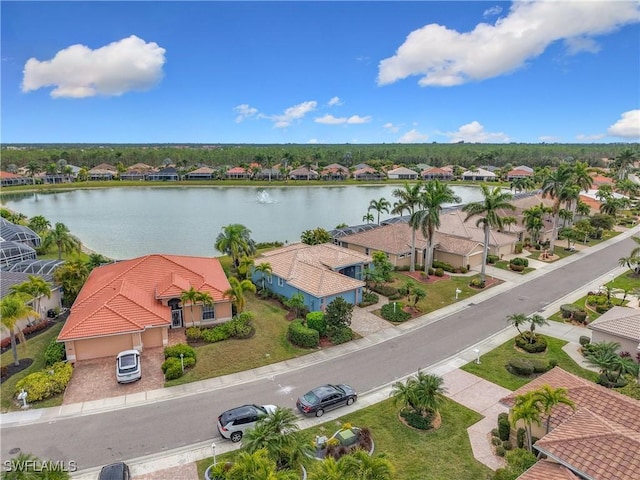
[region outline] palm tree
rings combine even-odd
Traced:
[[[461,198],[455,194],[449,186],[437,180],[433,180],[426,183],[422,192],[419,197],[419,209],[412,214],[409,222],[413,232],[412,241],[412,256],[415,249],[415,232],[419,227],[427,242],[424,270],[427,275],[432,263],[434,244],[434,232],[441,226],[440,215],[444,204],[451,203],[460,202]]]
[[[224,477],[214,476],[214,478],[224,478],[228,480],[296,480],[300,477],[294,470],[279,470],[274,460],[269,457],[266,449],[260,449],[253,452],[240,452],[232,467],[228,471],[224,473]],[[224,470],[224,465],[221,463],[221,470]]]
[[[467,213],[464,222],[475,216],[482,216],[476,222],[476,226],[482,226],[484,233],[484,241],[483,256],[480,280],[484,283],[486,275],[486,264],[489,246],[491,228],[496,227],[502,230],[503,226],[502,217],[498,214],[500,210],[509,209],[513,211],[515,208],[510,202],[513,197],[511,193],[502,191],[500,187],[495,187],[490,190],[485,184],[481,185],[484,201],[470,203],[466,205],[461,209]]]
[[[538,244],[540,233],[544,227],[543,216],[547,208],[542,205],[532,207],[523,211],[523,223],[527,231],[530,235],[532,244]]]
[[[36,233],[41,234],[45,233],[51,226],[50,222],[42,215],[38,215],[30,218],[27,226]]]
[[[575,213],[580,216],[583,217],[589,216],[591,209],[588,204],[579,200],[578,201],[576,205]]]
[[[392,480],[394,471],[393,465],[385,458],[380,456],[371,456],[366,452],[362,450],[356,450],[355,452],[344,456],[337,462],[339,467],[343,470],[345,475],[342,478],[353,480]]]
[[[600,342],[592,344],[591,348],[585,355],[585,360],[590,366],[598,368],[600,375],[609,377],[609,372],[612,370],[618,356],[616,352],[620,349],[620,344],[616,342]]]
[[[511,410],[511,420],[512,426],[516,426],[518,421],[523,421],[525,425],[525,431],[528,451],[532,453],[532,424],[541,425],[541,415],[540,406],[536,399],[534,392],[531,391],[521,395],[516,396],[514,405]]]
[[[63,223],[57,222],[52,230],[49,231],[42,243],[42,249],[46,251],[49,248],[54,245],[57,247],[58,253],[58,260],[62,259],[62,254],[63,252],[67,253],[76,252],[81,249],[81,244],[79,240],[72,235],[67,227]]]
[[[298,418],[292,409],[278,407],[274,412],[270,413],[258,421],[253,429],[246,432],[242,440],[242,446],[247,452],[252,453],[262,449],[266,450],[268,457],[275,461],[279,469],[294,467],[302,457],[308,452],[309,448],[299,434]]]
[[[88,277],[89,273],[89,269],[87,265],[84,261],[77,259],[67,261],[56,269],[53,274],[55,282],[62,286],[65,302],[70,305],[74,301]]]
[[[615,190],[621,194],[629,197],[633,197],[637,195],[640,191],[640,186],[634,182],[628,179],[620,180],[615,182]]]
[[[637,154],[630,149],[627,148],[618,154],[614,160],[613,164],[613,168],[616,173],[617,178],[620,180],[626,179],[630,170],[634,164],[634,163],[637,158]]]
[[[333,456],[326,456],[321,462],[317,462],[315,468],[308,475],[308,480],[342,480],[345,478],[344,463],[340,466]]]
[[[552,411],[557,405],[562,404],[569,406],[575,411],[575,403],[568,397],[566,388],[553,388],[546,384],[534,391],[535,400],[538,404],[540,409],[545,416],[546,414],[546,433],[549,433],[550,429]]]
[[[362,220],[366,222],[368,224],[374,221],[375,219],[375,218],[371,212],[367,212],[362,218]]]
[[[508,227],[508,230],[511,231],[511,225],[517,224],[517,220],[515,217],[511,216],[503,216],[502,219],[503,225]]]
[[[238,267],[238,273],[244,277],[244,279],[247,279],[251,271],[251,268],[254,264],[254,260],[250,257],[245,256],[240,259],[240,261]]]
[[[195,321],[194,312],[193,308],[198,299],[199,295],[199,291],[192,286],[190,286],[189,290],[183,290],[180,296],[181,303],[182,301],[183,306],[190,305],[191,314],[192,322],[192,326],[195,326]]]
[[[588,192],[591,188],[593,184],[593,178],[591,175],[591,171],[588,164],[585,162],[581,162],[577,161],[573,166],[573,174],[572,183],[579,188],[579,192],[580,191]]]
[[[390,394],[395,404],[401,403],[415,412],[423,415],[428,411],[438,413],[443,404],[446,402],[444,380],[440,377],[434,374],[425,374],[419,370],[416,376],[409,377],[405,382],[395,382],[392,386],[392,390]]]
[[[102,265],[110,262],[110,260],[102,255],[97,253],[90,253],[87,261],[87,265],[90,270],[92,270]]]
[[[39,314],[26,304],[27,297],[22,294],[11,294],[6,296],[0,302],[0,320],[4,328],[9,331],[12,351],[15,366],[19,366],[16,339],[16,334],[23,345],[26,340],[23,333],[18,326],[18,321],[31,317],[39,318]]]
[[[556,170],[552,172],[544,179],[542,187],[542,197],[548,196],[554,200],[553,207],[553,213],[554,217],[552,233],[550,241],[549,253],[553,256],[554,252],[555,241],[557,238],[560,205],[566,200],[569,195],[574,193],[566,188],[571,185],[573,171],[570,165],[562,163]]]
[[[603,203],[599,206],[600,213],[610,215],[616,217],[619,210],[622,210],[628,206],[629,201],[625,198],[616,198],[612,196],[605,199]]]
[[[535,336],[535,331],[537,327],[540,327],[545,325],[549,325],[549,322],[542,316],[538,314],[531,314],[527,319],[529,326],[529,342],[534,344]]]
[[[519,178],[516,178],[511,181],[510,185],[510,189],[518,192],[530,190],[535,187],[535,183],[531,177],[523,177]]]
[[[249,291],[255,293],[256,289],[255,285],[248,279],[241,280],[241,281],[234,277],[230,277],[229,280],[230,288],[222,294],[230,299],[236,308],[236,313],[240,313],[244,310],[246,303],[245,292]]]
[[[32,183],[35,185],[36,181],[35,180],[35,176],[40,172],[40,168],[38,164],[38,163],[33,160],[32,160],[26,165],[27,173],[32,179]]]
[[[28,280],[17,285],[13,285],[10,289],[13,293],[19,293],[24,294],[30,297],[35,301],[34,310],[39,313],[40,309],[41,298],[44,296],[51,299],[51,287],[49,283],[41,277],[34,275],[28,275]]]
[[[241,256],[248,256],[255,255],[256,251],[255,242],[250,238],[251,230],[240,224],[231,224],[224,227],[216,239],[215,248],[221,252],[229,255],[232,259],[234,267],[237,269],[239,265],[239,260]]]
[[[511,314],[507,316],[507,320],[510,325],[516,328],[522,338],[523,333],[520,329],[520,326],[524,325],[528,323],[528,319],[526,315],[522,313],[517,314]]]
[[[618,262],[619,266],[626,266],[631,269],[633,269],[636,274],[640,274],[640,236],[634,236],[630,238],[639,246],[632,249],[628,257],[624,257],[620,258]]]
[[[415,211],[416,206],[420,204],[422,195],[421,192],[423,183],[419,182],[412,184],[405,182],[403,189],[395,189],[392,193],[393,196],[399,199],[398,208],[407,209],[410,215],[413,216]],[[415,271],[415,256],[416,228],[412,227],[411,253],[410,268],[411,272]]]
[[[635,362],[631,357],[623,357],[618,355],[613,360],[611,367],[612,371],[615,373],[615,377],[611,380],[616,383],[619,381],[620,377],[629,374],[637,378],[640,365]]]
[[[254,271],[260,272],[261,274],[261,280],[262,288],[264,291],[265,287],[265,276],[271,276],[272,272],[272,267],[270,263],[268,262],[264,262],[254,267]]]
[[[377,223],[380,224],[380,213],[384,212],[388,213],[391,205],[384,197],[378,200],[372,199],[369,204],[368,211],[373,210],[377,211]]]

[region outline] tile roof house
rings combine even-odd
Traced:
[[[532,170],[530,169],[526,170],[521,168],[522,167],[517,167],[507,173],[506,178],[507,181],[511,181],[515,179],[532,177],[534,174]]]
[[[152,172],[146,175],[146,179],[150,181],[176,181],[180,180],[180,175],[176,168],[172,166],[168,166],[161,169],[156,172]]]
[[[289,178],[293,180],[315,180],[319,178],[318,172],[305,166],[303,166],[293,170],[289,172]]]
[[[28,184],[33,184],[33,179],[13,173],[5,171],[0,171],[0,182],[1,186],[23,185]]]
[[[147,175],[155,171],[153,167],[143,163],[137,163],[127,168],[126,172],[120,174],[120,180],[145,180]]]
[[[545,435],[545,417],[540,428],[533,423],[533,435],[539,438],[533,448],[547,459],[540,461],[519,477],[520,480],[557,479],[582,479],[615,480],[636,478],[640,468],[640,401],[618,393],[556,367],[500,400],[506,405],[512,407],[517,396],[539,388],[545,384],[555,388],[566,388],[568,397],[575,403],[575,411],[565,405],[558,405],[553,412],[550,432]]]
[[[109,164],[103,163],[88,170],[88,176],[89,180],[112,180],[117,174],[117,168]]]
[[[250,178],[251,174],[246,168],[238,166],[230,168],[226,171],[226,175],[227,179],[246,179]]]
[[[423,180],[431,180],[435,179],[442,180],[452,180],[454,176],[451,170],[446,169],[437,167],[430,167],[430,168],[423,170],[420,175]]]
[[[211,179],[214,177],[215,170],[211,167],[203,166],[186,174],[185,177],[188,180]]]
[[[214,258],[154,254],[101,266],[93,270],[71,308],[70,314],[58,337],[58,341],[65,343],[67,358],[71,362],[114,355],[123,350],[166,346],[168,339],[168,329],[201,324],[213,324],[230,319],[232,315],[231,300],[223,295],[230,286],[218,259]],[[189,304],[185,313],[180,299],[182,292],[192,287],[201,292],[209,293],[214,301],[214,306],[193,305],[193,313]]]
[[[370,180],[380,180],[386,177],[384,174],[373,168],[365,165],[361,168],[357,168],[353,172],[353,178],[357,180],[369,181]]]
[[[397,179],[414,180],[418,178],[418,174],[416,171],[409,169],[405,167],[398,167],[400,168],[395,168],[386,172],[389,179]]]
[[[306,307],[311,311],[324,310],[333,299],[340,297],[353,305],[362,302],[362,289],[365,285],[364,272],[372,262],[372,257],[328,243],[313,246],[300,243],[290,245],[263,253],[253,261],[255,266],[269,262],[272,271],[270,275],[263,277],[261,272],[254,270],[252,278],[255,284],[290,299],[294,294],[299,293],[303,295]]]
[[[462,175],[462,180],[473,181],[492,181],[497,180],[497,175],[490,171],[482,168],[478,168],[473,171],[469,170],[464,172]]]
[[[349,169],[339,164],[335,163],[327,166],[322,170],[320,175],[323,180],[344,180],[350,177]]]
[[[633,308],[621,306],[614,306],[587,326],[592,332],[592,342],[615,342],[620,343],[620,352],[629,352],[633,358],[636,353],[640,353],[640,310]]]

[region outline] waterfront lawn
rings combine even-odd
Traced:
[[[557,365],[567,371],[581,377],[595,382],[598,376],[596,372],[583,369],[561,348],[569,342],[551,337],[546,336],[547,344],[547,349],[544,353],[531,354],[515,349],[514,340],[511,339],[489,352],[480,357],[480,364],[471,362],[461,367],[462,370],[480,377],[510,390],[516,390],[529,382],[533,378],[523,378],[509,372],[506,367],[509,360],[515,357],[537,359],[549,361],[553,359],[557,361]]]
[[[393,465],[396,471],[394,478],[406,480],[486,480],[493,477],[493,472],[475,459],[471,449],[467,428],[482,419],[482,415],[466,408],[459,404],[448,400],[441,410],[442,424],[438,430],[425,432],[413,429],[400,422],[398,418],[398,407],[394,406],[393,400],[389,399],[315,427],[303,431],[303,436],[309,444],[318,434],[330,436],[346,422],[356,426],[370,428],[375,445],[375,455],[384,455]],[[204,471],[214,462],[212,457],[197,462],[198,478],[204,478]],[[237,450],[217,457],[217,462],[232,461],[237,454]]]
[[[29,367],[13,375],[0,385],[0,405],[3,412],[17,409],[13,399],[17,382],[28,375],[45,368],[44,352],[51,341],[56,338],[63,326],[63,322],[59,322],[48,329],[44,332],[29,338],[24,345],[18,345],[18,355],[19,359],[30,358],[34,361]],[[62,405],[62,394],[57,396],[37,403],[38,408],[57,406]],[[0,356],[0,365],[4,366],[13,363],[13,357],[11,349],[9,349]]]
[[[287,331],[289,323],[286,319],[286,310],[274,301],[260,300],[250,293],[246,295],[247,305],[245,310],[254,314],[255,335],[248,339],[232,339],[196,347],[197,361],[195,366],[178,379],[166,382],[164,386],[172,386],[206,379],[247,370],[311,353],[313,349],[305,349],[292,345],[287,338]]]

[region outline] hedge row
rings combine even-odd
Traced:
[[[403,310],[403,304],[400,302],[390,302],[390,303],[383,305],[381,309],[381,314],[383,318],[389,321],[396,322],[402,322],[406,321],[410,319],[411,315]]]
[[[62,362],[58,362],[40,371],[28,375],[16,383],[15,395],[19,394],[24,389],[27,393],[27,401],[30,402],[40,401],[61,393],[65,390],[67,385],[71,379],[73,371],[73,367],[70,363]]]
[[[48,320],[43,320],[33,324],[26,327],[22,329],[22,333],[26,336],[45,329],[53,324]],[[0,348],[5,349],[11,345],[11,341],[10,337],[0,340]],[[16,343],[18,344],[21,342],[17,336],[16,339]]]
[[[289,324],[288,331],[288,340],[295,345],[305,348],[316,348],[319,344],[319,332],[316,330],[308,327],[303,324],[301,320],[294,320]]]
[[[252,315],[248,312],[244,312],[229,321],[213,327],[191,327],[187,328],[185,333],[188,341],[204,341],[209,343],[213,343],[225,340],[232,337],[240,338],[249,336],[252,332],[253,328],[252,323]]]
[[[327,326],[324,313],[320,311],[314,311],[316,312],[311,312],[306,315],[306,323],[307,327],[317,331],[320,337],[325,336],[327,330]]]

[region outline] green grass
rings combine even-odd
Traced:
[[[575,305],[588,312],[588,322],[591,322],[597,319],[601,315],[594,310],[586,307],[587,296],[585,296],[572,303]],[[555,321],[561,323],[566,323],[560,311],[559,311],[554,314],[548,318],[548,320]]]
[[[246,310],[254,314],[253,322],[256,329],[255,335],[248,339],[237,340],[232,339],[196,347],[197,359],[196,365],[183,376],[178,379],[166,382],[165,386],[172,386],[206,379],[247,370],[311,353],[313,350],[300,348],[293,345],[287,340],[287,330],[289,323],[286,319],[286,311],[275,302],[260,300],[250,293],[247,297],[247,305]],[[227,359],[221,363],[220,359]]]
[[[375,455],[384,454],[394,466],[396,472],[394,478],[400,480],[480,480],[493,478],[492,471],[476,460],[473,456],[466,428],[481,420],[483,416],[452,401],[447,401],[441,411],[442,425],[437,431],[419,431],[406,426],[398,420],[398,410],[390,399],[304,431],[303,436],[309,444],[317,435],[330,436],[345,423],[350,423],[355,426],[370,428],[375,445]],[[213,461],[212,457],[197,462],[199,478],[204,478],[204,471]],[[217,461],[232,461],[238,452],[231,452],[217,457]]]
[[[12,376],[0,385],[0,405],[3,412],[17,409],[14,403],[13,398],[17,382],[31,373],[41,370],[45,367],[44,352],[49,343],[56,337],[62,328],[63,324],[62,322],[53,326],[44,332],[28,339],[26,343],[22,345],[18,345],[18,355],[20,359],[27,358],[33,359],[33,363],[26,369]],[[38,408],[57,406],[62,404],[62,395],[57,396],[37,403]],[[13,363],[13,356],[10,348],[0,356],[0,365],[4,366]]]
[[[606,283],[606,286],[623,290],[627,291],[630,293],[637,289],[640,289],[640,276],[634,274],[633,270],[629,270],[616,278],[612,281]]]
[[[497,268],[504,270],[510,271],[522,275],[529,273],[536,270],[535,268],[531,267],[525,267],[523,271],[519,272],[516,272],[512,270],[509,266],[509,262],[507,261],[501,260],[496,262],[495,262],[494,266]]]
[[[515,390],[528,383],[531,379],[517,376],[510,373],[506,368],[509,360],[515,357],[549,360],[555,359],[560,367],[566,371],[591,381],[597,381],[597,373],[582,368],[567,354],[561,348],[568,342],[551,337],[546,337],[547,343],[547,351],[536,354],[531,354],[514,349],[514,339],[509,340],[496,348],[480,357],[480,365],[473,362],[464,365],[461,369],[467,372],[478,376],[510,390]]]

